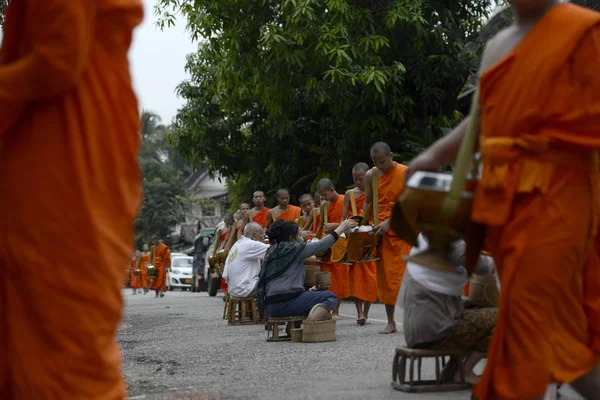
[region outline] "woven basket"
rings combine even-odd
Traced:
[[[302,342],[303,340],[303,329],[301,328],[296,328],[291,330],[291,338],[292,342]]]
[[[325,320],[323,321],[317,321],[311,322],[307,321],[303,324],[302,341],[306,343],[325,342],[336,341],[336,320]]]
[[[497,307],[499,292],[496,280],[494,276],[484,276],[473,274],[470,280],[469,301],[477,307]]]

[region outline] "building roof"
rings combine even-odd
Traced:
[[[210,176],[207,169],[200,169],[192,174],[186,179],[185,183],[188,190],[195,193],[198,197],[216,199],[226,198],[228,191],[224,179],[218,176],[213,179]]]

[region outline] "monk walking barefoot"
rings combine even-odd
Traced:
[[[397,199],[403,190],[407,167],[394,161],[391,149],[386,143],[378,142],[372,146],[370,154],[374,165],[378,170],[378,216],[379,224],[373,228],[376,234],[381,237],[377,250],[379,259],[376,263],[377,269],[377,287],[379,300],[385,305],[388,322],[386,328],[379,332],[382,334],[388,334],[397,332],[395,320],[395,305],[406,267],[404,257],[409,254],[411,246],[399,238],[390,228],[390,218]],[[373,169],[365,174],[365,183],[366,199],[365,204],[369,204],[373,199]]]
[[[122,315],[123,266],[129,263],[133,250],[134,222],[141,200],[141,182],[137,159],[139,143],[139,108],[132,88],[127,56],[134,28],[142,21],[143,13],[140,0],[10,0],[8,6],[0,57],[0,98],[2,103],[0,123],[0,169],[3,173],[0,189],[0,243],[0,394],[2,399],[124,399],[126,394],[122,376],[120,351],[115,337]],[[15,276],[36,277],[15,283]]]
[[[501,285],[499,315],[494,335],[489,348],[486,369],[474,393],[478,399],[516,400],[541,398],[550,382],[569,382],[585,399],[597,399],[600,392],[600,372],[598,365],[600,350],[600,240],[598,230],[600,211],[598,156],[600,148],[600,76],[597,70],[600,60],[600,15],[572,4],[549,0],[511,0],[511,4],[517,15],[516,23],[502,31],[490,41],[482,63],[479,83],[481,114],[479,143],[483,162],[483,171],[475,195],[471,219],[487,227],[487,248],[494,256]],[[410,171],[435,170],[454,161],[470,116],[451,133],[439,141],[410,164]]]
[[[290,195],[288,189],[279,189],[276,194],[276,197],[278,204],[276,207],[268,211],[267,215],[266,224],[266,228],[269,228],[274,221],[278,220],[282,220],[290,222],[296,222],[300,216],[302,211],[300,207],[295,206],[289,204],[290,200]]]
[[[367,323],[371,303],[377,301],[377,289],[376,266],[376,262],[368,262],[366,263],[356,263],[350,267],[349,280],[350,296],[354,298],[357,311],[357,324],[362,326]],[[366,194],[365,189],[365,176],[370,167],[365,163],[359,163],[353,166],[352,172],[353,180],[356,187],[347,191],[344,197],[344,208],[342,221],[354,216],[362,216],[365,205]]]

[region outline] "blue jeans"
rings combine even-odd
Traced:
[[[282,303],[268,304],[267,309],[268,315],[272,317],[307,316],[314,305],[321,303],[325,305],[332,312],[336,307],[339,299],[332,292],[324,291],[306,291],[303,292],[295,298]]]

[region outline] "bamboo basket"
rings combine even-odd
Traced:
[[[316,274],[316,285],[317,289],[324,290],[325,290],[331,287],[332,283],[331,278],[331,273],[329,272],[319,272],[317,273]]]
[[[292,342],[303,342],[303,328],[295,328],[291,330],[291,338]]]
[[[313,322],[305,321],[303,325],[302,341],[306,343],[327,342],[336,341],[336,320],[325,320],[323,321],[315,321]]]
[[[305,275],[304,286],[307,287],[311,287],[316,286],[317,283],[316,276],[317,273],[320,273],[320,266],[316,265],[305,265]]]
[[[497,307],[498,303],[499,292],[495,276],[486,276],[473,274],[470,280],[469,301],[477,307]]]

